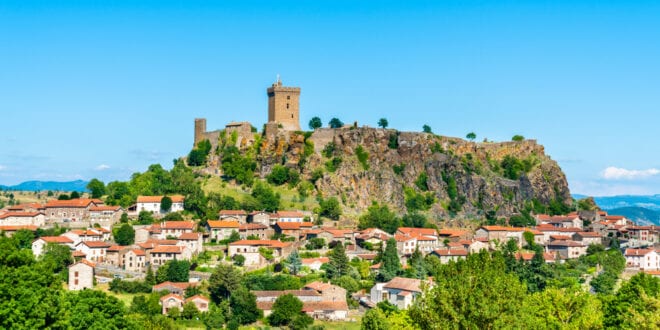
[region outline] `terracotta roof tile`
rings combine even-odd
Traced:
[[[137,201],[137,203],[160,203],[162,199],[165,196],[161,195],[159,196],[138,196]],[[184,202],[185,198],[184,196],[180,195],[173,195],[169,196],[173,203],[179,203]]]
[[[212,221],[210,220],[206,222],[210,228],[239,228],[240,226],[239,222],[237,221]]]

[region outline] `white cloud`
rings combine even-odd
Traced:
[[[625,179],[630,180],[646,178],[660,174],[660,169],[652,168],[644,170],[630,170],[622,168],[612,167],[608,167],[601,172],[601,176],[605,179],[610,180],[616,180]]]
[[[105,164],[100,164],[102,165],[98,165],[95,169],[95,170],[100,171],[102,171],[107,170],[111,168],[110,166]]]

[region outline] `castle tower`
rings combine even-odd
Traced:
[[[282,86],[282,83],[278,76],[278,81],[267,89],[268,99],[268,122],[275,122],[281,125],[283,129],[293,131],[300,130],[299,115],[299,98],[301,90],[299,87],[288,87]]]
[[[198,144],[197,143],[203,140],[204,140],[206,131],[206,119],[204,118],[195,118],[194,142],[193,148],[194,147]]]

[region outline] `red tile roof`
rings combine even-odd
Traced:
[[[200,233],[182,233],[178,238],[178,240],[198,240],[200,237]]]
[[[202,300],[208,303],[209,302],[210,302],[209,298],[207,298],[203,296],[199,295],[195,295],[195,296],[190,297],[185,300],[187,302],[188,302],[196,300]]]
[[[278,241],[276,240],[241,240],[228,244],[231,246],[241,245],[254,246],[281,247],[286,247],[291,245],[291,243]]]
[[[40,215],[44,214],[40,212],[6,212],[8,213],[0,214],[0,219],[5,219],[11,217],[35,217],[39,215]]]
[[[401,227],[396,230],[404,234],[411,235],[417,234],[415,235],[433,236],[437,236],[438,234],[436,230],[432,228],[419,228],[405,227]]]
[[[626,249],[624,255],[627,256],[644,256],[652,252],[654,252],[654,249]]]
[[[210,229],[211,228],[239,228],[240,226],[239,222],[237,221],[214,221],[209,220],[207,223]]]
[[[408,291],[417,292],[421,292],[421,285],[422,281],[418,279],[414,279],[398,277],[394,277],[390,282],[387,282],[384,286],[384,288],[388,288]]]
[[[94,204],[94,200],[85,198],[78,198],[80,199],[64,200],[51,200],[47,202],[44,206],[46,208],[85,208],[89,206]]]
[[[525,228],[517,227],[507,227],[495,225],[493,226],[484,226],[480,227],[488,231],[507,231],[516,232],[525,231]]]
[[[159,196],[138,196],[137,201],[137,203],[160,203],[162,199],[165,196],[161,195]],[[168,196],[172,201],[174,203],[179,203],[184,202],[185,198],[184,196],[180,195],[170,195],[172,196]]]
[[[33,225],[8,225],[4,226],[0,226],[0,231],[10,232],[11,231],[24,230],[35,231],[39,228],[38,227]]]
[[[130,251],[132,252],[137,256],[146,256],[146,255],[145,251],[137,249],[134,249]]]
[[[296,211],[278,211],[276,214],[277,217],[282,218],[304,218],[304,214],[302,212]]]
[[[468,255],[468,251],[464,249],[437,249],[433,251],[433,253],[439,256],[466,256]]]
[[[247,212],[243,210],[222,210],[218,212],[220,216],[247,216]]]
[[[250,223],[246,224],[240,225],[239,229],[240,231],[253,230],[268,229],[268,226],[258,223]]]
[[[120,210],[122,208],[119,206],[94,206],[90,208],[90,211],[114,211],[116,212]]]
[[[154,254],[155,253],[172,253],[179,254],[183,252],[184,247],[182,246],[162,245],[158,245],[151,250],[150,253]]]
[[[194,229],[195,223],[190,221],[165,221],[160,225],[161,229],[179,229],[190,230]]]
[[[177,294],[170,293],[160,298],[160,301],[163,302],[172,298],[176,299],[177,300],[183,302],[184,300],[185,299],[181,296]]]
[[[330,261],[328,257],[320,257],[318,258],[303,258],[301,259],[303,264],[307,265],[319,262],[324,264]]]
[[[73,241],[67,237],[65,236],[43,236],[39,238],[39,239],[43,240],[48,243],[64,244],[69,243],[73,243]]]
[[[91,248],[109,248],[111,245],[109,243],[98,241],[84,241],[78,244],[83,244]]]

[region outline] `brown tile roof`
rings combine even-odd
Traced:
[[[8,213],[0,214],[0,219],[5,219],[11,217],[35,217],[39,215],[40,215],[44,214],[40,212],[6,212]]]
[[[138,196],[137,201],[137,203],[160,203],[161,201],[164,196],[160,195],[161,196]],[[184,202],[185,197],[181,195],[172,195],[170,196],[169,196],[173,203],[179,203]]]
[[[85,208],[94,203],[93,199],[82,198],[77,199],[67,200],[51,200],[47,202],[44,206],[46,208]]]
[[[555,246],[555,247],[559,246],[568,247],[582,247],[584,246],[582,243],[569,240],[567,241],[562,240],[558,241],[552,241],[548,243],[547,244],[548,247]]]
[[[146,256],[146,254],[144,250],[136,249],[130,250],[132,252],[137,256]]]
[[[91,248],[109,248],[111,245],[109,243],[98,241],[83,241],[78,244],[83,244]]]
[[[455,229],[441,229],[439,230],[439,234],[440,236],[459,237],[468,233],[469,232],[465,230]]]
[[[210,299],[200,295],[197,295],[190,297],[185,300],[187,302],[193,301],[196,300],[202,300],[208,303],[209,301],[210,303]]]
[[[197,283],[181,282],[173,282],[167,281],[162,283],[152,286],[152,290],[157,290],[170,287],[174,287],[183,290],[187,289],[189,287],[193,287],[197,285]]]
[[[35,231],[39,228],[38,227],[33,225],[8,225],[4,226],[0,226],[0,231],[5,231],[5,232],[21,230],[26,230]]]
[[[650,248],[652,249],[626,249],[624,255],[627,256],[644,256],[648,254],[649,253],[654,252],[654,249]]]
[[[94,206],[90,208],[90,211],[114,211],[116,212],[120,210],[122,208],[119,206]]]
[[[348,311],[348,307],[347,303],[344,299],[343,301],[313,301],[303,302],[303,312],[326,311]]]
[[[263,298],[268,297],[278,297],[287,294],[291,294],[298,297],[316,297],[321,296],[319,293],[313,290],[270,290],[268,291],[250,291],[257,297]]]
[[[331,288],[336,287],[330,283],[326,283],[319,281],[315,281],[305,285],[304,288],[315,290],[319,292],[322,292]]]
[[[200,237],[200,233],[182,233],[178,238],[178,240],[198,240]]]
[[[599,238],[602,236],[598,233],[594,232],[578,232],[575,234],[584,237],[595,237]]]
[[[278,222],[277,221],[276,226],[283,230],[299,230],[301,227],[301,223],[295,222]]]
[[[561,240],[569,240],[573,239],[569,236],[563,235],[550,235],[550,237],[551,239],[556,241]]]
[[[181,296],[177,294],[170,293],[160,298],[160,301],[163,302],[170,299],[171,298],[173,298],[182,302],[184,301],[184,298]]]
[[[228,244],[231,246],[241,245],[254,246],[258,246],[279,247],[286,247],[291,245],[291,243],[278,241],[276,240],[241,240]]]
[[[421,292],[421,285],[422,281],[418,279],[414,279],[398,277],[394,277],[390,282],[387,282],[384,286],[384,288],[396,289],[401,290],[416,292]]]
[[[433,253],[439,256],[466,256],[468,255],[468,251],[462,248],[461,249],[457,248],[453,248],[451,249],[437,249],[433,251]]]
[[[162,245],[158,245],[151,250],[150,253],[154,254],[155,253],[171,253],[178,254],[183,252],[184,247],[182,246]]]
[[[161,229],[179,229],[190,230],[194,229],[195,223],[191,221],[165,221],[160,225]]]
[[[302,212],[296,211],[278,211],[276,214],[277,217],[282,218],[304,218],[304,214]]]
[[[518,232],[526,230],[524,229],[526,228],[516,227],[507,227],[495,225],[493,226],[484,226],[480,227],[488,231],[505,231]]]
[[[130,247],[126,246],[114,245],[106,249],[106,253],[113,252],[118,252],[124,249],[128,249]]]
[[[253,230],[268,229],[268,226],[258,223],[250,223],[246,224],[240,225],[239,229],[240,231]]]
[[[19,211],[27,209],[39,209],[43,208],[43,204],[37,203],[22,203],[24,204],[20,204],[7,207],[7,210],[14,211]]]
[[[43,240],[48,243],[64,244],[67,243],[73,243],[73,241],[67,237],[65,236],[43,236],[39,238],[39,239]]]
[[[210,220],[206,222],[210,228],[239,228],[240,226],[239,222],[237,221],[212,221]]]
[[[80,251],[73,251],[72,254],[73,257],[86,257],[86,254],[84,252]]]
[[[218,212],[220,216],[247,216],[247,212],[243,210],[222,210]]]
[[[432,236],[437,236],[438,234],[436,230],[432,228],[419,228],[405,227],[401,227],[396,230],[404,234],[411,235],[417,234],[415,235]]]

